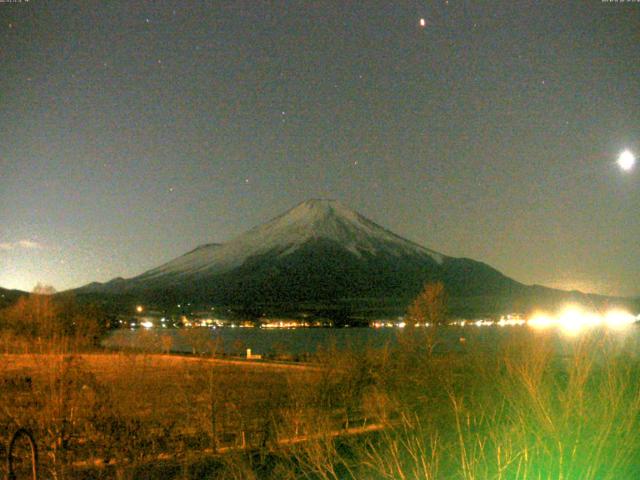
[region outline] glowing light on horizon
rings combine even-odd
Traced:
[[[507,315],[506,317],[502,316],[498,322],[495,324],[501,327],[510,326],[519,326],[523,325],[527,322],[518,315],[517,316]]]
[[[636,322],[636,318],[628,312],[621,310],[614,310],[607,312],[604,318],[604,323],[610,328],[618,330],[619,329],[623,329],[632,324]]]
[[[528,320],[527,324],[533,328],[538,329],[545,329],[553,326],[555,322],[553,318],[552,318],[546,314],[542,313],[537,313]]]
[[[600,322],[598,316],[589,312],[586,312],[579,306],[572,305],[565,308],[560,314],[558,320],[560,329],[566,334],[573,336],[577,335],[581,331],[588,327],[597,326]]]
[[[551,315],[541,312],[536,313],[527,321],[527,325],[536,330],[543,330],[556,327],[563,333],[569,336],[575,336],[582,332],[595,327],[604,326],[613,330],[622,330],[639,320],[635,316],[624,310],[618,309],[610,310],[603,314],[599,314],[595,312],[586,310],[578,305],[568,305],[556,315]]]

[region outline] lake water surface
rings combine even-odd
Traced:
[[[237,328],[219,328],[215,329],[198,328],[194,329],[117,330],[112,332],[104,342],[105,346],[113,348],[161,348],[163,336],[170,339],[165,345],[175,352],[192,352],[192,344],[199,344],[204,351],[215,347],[217,352],[233,355],[244,355],[248,347],[253,353],[268,356],[286,354],[295,355],[310,354],[329,348],[363,350],[369,347],[377,348],[395,344],[402,335],[410,335],[410,331],[396,328],[309,328],[287,329]],[[534,334],[528,326],[514,326],[502,328],[497,326],[481,327],[470,326],[464,327],[449,327],[440,328],[437,335],[439,351],[494,350],[504,341]],[[577,342],[579,337],[569,338],[559,333],[549,332],[560,350],[564,350]],[[629,331],[616,335],[621,340],[628,340],[631,335],[636,341],[640,339],[640,328],[632,326]]]

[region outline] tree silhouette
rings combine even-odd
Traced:
[[[27,296],[22,296],[12,305],[0,311],[0,330],[9,331],[16,335],[25,339],[44,339],[55,340],[64,338],[87,344],[96,344],[102,334],[106,331],[107,319],[101,309],[94,305],[77,303],[72,295],[59,294],[55,296],[55,290],[51,287],[38,284],[32,293]]]
[[[426,283],[424,287],[408,308],[406,319],[408,324],[412,325],[421,324],[428,324],[432,326],[436,326],[444,324],[446,320],[446,294],[443,282]]]

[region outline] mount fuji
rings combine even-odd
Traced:
[[[76,290],[77,294],[116,296],[168,305],[178,301],[189,301],[210,305],[229,305],[261,308],[265,306],[280,307],[292,311],[303,305],[346,305],[358,311],[402,311],[427,281],[443,281],[453,309],[459,313],[490,313],[516,304],[533,292],[539,295],[556,297],[553,290],[542,287],[528,287],[506,276],[484,263],[465,258],[450,257],[416,244],[391,232],[334,200],[315,199],[305,201],[270,221],[254,228],[223,244],[212,243],[203,245],[167,263],[129,279],[118,278],[105,283],[93,283]]]

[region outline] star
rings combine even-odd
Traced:
[[[426,26],[426,22],[425,18],[420,18],[419,23],[420,27],[424,28]]]

